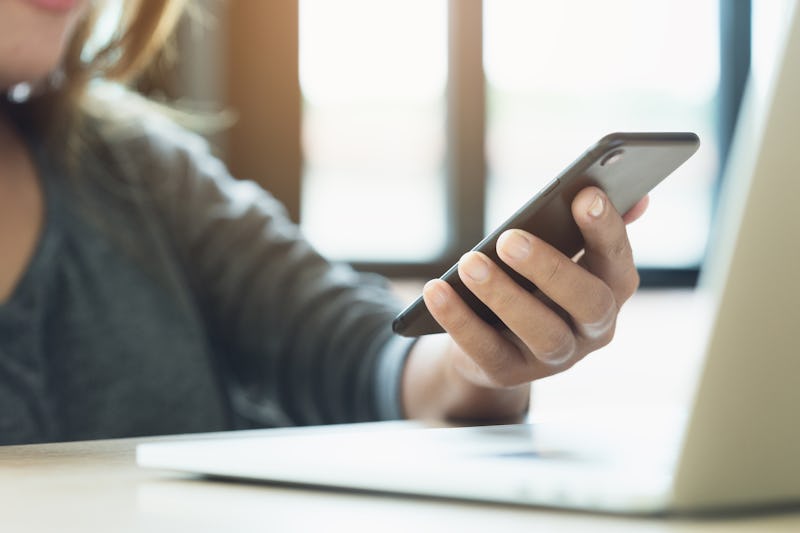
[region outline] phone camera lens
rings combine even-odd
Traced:
[[[609,153],[601,160],[600,165],[603,166],[609,166],[614,164],[619,161],[622,157],[624,151],[620,148]]]

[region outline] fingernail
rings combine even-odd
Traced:
[[[502,234],[498,242],[499,249],[505,254],[516,260],[525,260],[530,254],[531,246],[529,239],[522,233],[516,230],[511,230]]]
[[[605,203],[603,199],[600,195],[596,195],[593,201],[588,210],[588,214],[596,219],[602,215],[604,209]]]
[[[432,280],[427,282],[423,288],[423,292],[427,297],[429,304],[437,308],[440,308],[445,306],[447,302],[447,296],[435,280]]]
[[[460,262],[460,270],[473,280],[477,282],[483,282],[488,278],[489,272],[489,268],[484,259],[476,253],[470,252],[463,256]]]

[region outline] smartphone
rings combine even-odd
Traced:
[[[519,228],[538,236],[571,258],[583,249],[584,241],[571,213],[571,204],[577,193],[588,186],[597,186],[607,194],[612,205],[622,214],[628,211],[654,187],[691,157],[699,146],[699,136],[690,132],[620,132],[606,135],[544,187],[513,215],[473,248],[487,255],[519,284],[531,292],[537,289],[531,282],[514,271],[499,259],[496,252],[496,241],[506,229]],[[444,332],[429,312],[421,296],[395,318],[393,326],[394,333],[411,337]],[[441,276],[483,320],[499,328],[505,327],[501,320],[468,290],[459,277],[456,263]]]

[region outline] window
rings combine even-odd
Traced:
[[[643,2],[635,0],[609,0],[601,3],[578,0],[485,0],[484,62],[488,87],[487,154],[488,158],[487,231],[501,222],[593,142],[611,131],[694,131],[702,138],[700,151],[653,192],[650,210],[629,231],[639,266],[688,267],[699,265],[704,253],[717,168],[716,98],[719,76],[718,7],[716,1],[676,0],[665,2]]]
[[[340,259],[368,261],[429,261],[441,255],[446,243],[444,207],[445,109],[445,89],[447,73],[446,3],[442,0],[301,0],[300,5],[300,79],[303,98],[302,136],[305,157],[300,218],[308,238],[326,255]]]
[[[261,182],[286,202],[311,240],[326,254],[390,276],[434,277],[600,136],[614,130],[693,130],[701,136],[702,150],[655,191],[650,211],[630,231],[644,283],[692,284],[703,256],[719,174],[727,149],[749,63],[750,8],[747,0],[683,0],[648,2],[616,0],[600,3],[571,0],[288,0],[278,3],[230,3],[228,9],[231,107],[247,110],[228,143],[236,151],[262,133],[272,139],[261,144],[288,143],[286,149],[272,150],[264,167],[240,165],[244,158],[231,152],[231,165],[238,176],[271,175]],[[246,46],[265,50],[266,55],[244,66],[243,42],[251,20],[258,20],[261,39]],[[262,113],[256,127],[250,112],[264,107],[277,108],[270,114]],[[276,104],[272,94],[296,93],[296,98]],[[252,96],[242,106],[235,95],[244,86]],[[295,80],[275,93],[271,86],[288,77]],[[268,131],[289,132],[277,139]]]

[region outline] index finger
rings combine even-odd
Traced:
[[[619,307],[637,290],[639,283],[639,276],[634,263],[632,250],[628,238],[623,218],[614,208],[603,191],[595,187],[589,187],[578,193],[572,205],[573,216],[585,239],[585,252],[580,261],[588,270],[601,279],[611,288]]]

